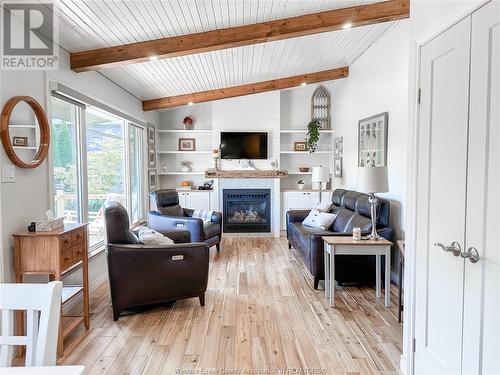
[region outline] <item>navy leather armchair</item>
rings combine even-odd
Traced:
[[[314,279],[314,289],[318,288],[319,281],[324,279],[324,247],[323,236],[352,236],[352,228],[360,227],[363,235],[369,234],[371,230],[371,206],[368,199],[368,195],[357,192],[337,188],[332,194],[331,213],[337,214],[337,218],[330,228],[325,230],[303,226],[302,222],[307,216],[310,210],[292,210],[287,212],[286,219],[287,238],[290,246],[296,249],[306,264]],[[357,283],[373,283],[375,272],[375,266],[373,256],[357,256],[341,255],[336,257],[335,268],[336,281],[340,284]],[[376,227],[379,235],[389,240],[391,239],[392,231],[389,225],[390,203],[386,199],[378,198]]]
[[[194,210],[186,208],[182,208],[179,203],[178,191],[167,189],[155,191],[150,193],[150,210],[148,216],[148,227],[157,231],[162,232],[175,229],[181,229],[189,231],[191,236],[191,242],[203,242],[211,247],[215,245],[218,252],[220,249],[220,245],[222,234],[222,213],[218,212],[213,213],[210,222],[204,223],[202,219],[192,217]]]

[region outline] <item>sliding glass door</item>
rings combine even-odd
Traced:
[[[66,223],[89,222],[90,246],[91,251],[104,245],[104,210],[107,203],[113,201],[123,204],[128,210],[131,223],[136,223],[144,219],[144,174],[143,145],[145,141],[145,132],[144,128],[94,106],[79,105],[53,96],[52,101],[52,146],[54,202],[55,212],[58,217],[64,216]]]
[[[144,192],[143,175],[143,155],[144,129],[135,125],[132,125],[128,127],[129,133],[128,142],[129,158],[128,162],[130,175],[129,178],[129,193],[130,201],[128,205],[130,213],[131,221],[134,223],[138,222],[143,219],[144,209],[144,201],[143,197]]]
[[[86,128],[85,135],[87,170],[88,214],[90,241],[90,247],[104,241],[104,209],[107,201],[115,201],[127,206],[125,184],[125,159],[124,136],[124,120],[94,108],[88,108],[86,115]]]
[[[78,142],[79,124],[79,107],[66,101],[56,98],[52,98],[52,149],[53,171],[54,210],[57,217],[64,216],[66,223],[77,223],[82,221],[81,203],[79,178]]]

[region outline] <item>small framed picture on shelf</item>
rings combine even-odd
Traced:
[[[334,160],[334,177],[341,178],[342,176],[342,157],[335,157]]]
[[[179,151],[196,151],[196,142],[195,138],[179,138]]]
[[[155,146],[156,140],[156,133],[155,126],[152,124],[148,124],[147,131],[148,141],[148,145],[151,146]]]
[[[307,146],[306,142],[301,141],[299,142],[294,142],[294,151],[307,151]]]
[[[14,136],[13,139],[12,145],[14,146],[23,147],[27,147],[28,145],[28,137],[26,137]]]
[[[148,172],[148,179],[149,191],[153,191],[153,190],[157,189],[157,173],[156,169],[150,169]]]
[[[156,168],[156,152],[155,148],[150,146],[148,149],[148,164],[149,168]]]

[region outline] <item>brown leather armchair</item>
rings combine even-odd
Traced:
[[[134,231],[129,228],[129,218],[126,210],[120,203],[112,203],[105,210],[107,241],[107,254],[109,278],[114,321],[118,319],[120,313],[127,309],[174,301],[180,299],[198,297],[201,305],[204,306],[204,298],[207,287],[209,266],[209,247],[204,243],[189,243],[189,232],[181,230],[166,231],[162,233],[173,239],[176,244],[161,246],[145,245],[141,244]]]
[[[148,216],[148,227],[157,231],[162,232],[166,230],[181,229],[187,230],[191,233],[191,242],[203,242],[207,244],[211,247],[215,245],[218,252],[220,249],[220,245],[222,234],[222,213],[218,212],[213,213],[210,222],[204,223],[202,219],[192,217],[194,210],[186,208],[182,208],[179,203],[179,197],[177,191],[168,189],[155,191],[150,193],[150,206],[151,210]]]

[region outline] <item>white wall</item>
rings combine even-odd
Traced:
[[[222,100],[213,102],[212,112],[213,120],[213,127],[215,135],[214,146],[217,147],[220,143],[220,132],[225,131],[267,131],[269,135],[268,138],[268,160],[254,160],[253,163],[258,169],[271,169],[270,162],[279,158],[280,103],[280,95],[279,91],[269,92]],[[237,161],[222,160],[221,165],[222,169],[241,169]]]
[[[404,20],[398,23],[384,34],[382,38],[373,45],[350,67],[349,76],[345,79],[323,83],[330,92],[332,100],[331,124],[336,136],[344,136],[343,177],[334,179],[333,188],[344,188],[356,190],[357,184],[358,120],[385,111],[389,112],[388,133],[388,164],[390,193],[380,195],[391,200],[391,225],[394,229],[396,238],[404,238],[404,207],[406,183],[406,132],[408,121],[407,112],[409,44],[409,21]],[[281,121],[290,128],[305,127],[310,120],[310,98],[317,85],[309,85],[282,92]]]
[[[212,133],[186,135],[186,133],[176,134],[158,134],[158,149],[176,149],[177,137],[195,137],[197,150],[211,150],[220,146],[220,131],[268,131],[268,160],[253,160],[253,165],[258,169],[271,169],[271,160],[279,160],[280,122],[280,91],[269,92],[180,107],[161,112],[159,129],[182,129],[182,119],[186,116],[191,116],[194,120],[194,129],[213,129]],[[237,183],[239,188],[246,186],[250,188],[272,188],[272,199],[279,204],[273,204],[272,221],[272,231],[275,236],[279,236],[280,219],[279,190],[279,179],[261,181],[246,179],[222,183],[216,180],[214,184],[214,191],[219,192],[219,187],[235,187]],[[160,167],[164,165],[173,170],[179,169],[177,165],[179,160],[186,159],[193,161],[193,170],[204,170],[213,166],[212,156],[206,154],[196,155],[169,154],[159,156]],[[161,186],[171,188],[176,186],[180,180],[188,178],[196,185],[207,179],[203,176],[181,176],[175,177],[161,177]],[[238,161],[221,160],[221,169],[243,169]],[[221,199],[220,194],[212,194],[213,208],[220,210]]]
[[[69,69],[69,55],[64,50],[60,50],[60,70],[47,72],[39,71],[1,71],[0,105],[4,105],[9,98],[16,95],[28,95],[34,97],[46,110],[49,97],[48,83],[51,81],[61,83],[99,101],[145,122],[159,123],[159,117],[157,112],[142,112],[141,101],[119,87],[99,73],[95,72],[82,73],[76,74]],[[1,246],[1,257],[3,265],[3,280],[8,281],[13,280],[12,241],[11,233],[24,230],[33,219],[43,218],[46,210],[50,208],[52,201],[49,192],[49,172],[47,160],[36,169],[26,169],[16,168],[16,183],[1,184],[1,207],[0,212],[2,221]],[[105,258],[103,253],[92,259],[90,273],[91,281],[100,278],[106,271]],[[32,114],[27,110],[16,110],[12,120],[32,118]],[[11,164],[2,148],[0,155],[1,164]]]
[[[335,185],[353,189],[357,189],[358,154],[358,120],[382,112],[388,112],[388,140],[387,163],[389,175],[389,194],[379,194],[391,201],[391,226],[394,230],[396,238],[404,238],[404,207],[406,184],[406,132],[408,124],[408,102],[407,97],[408,87],[409,31],[409,20],[400,22],[385,33],[383,37],[358,59],[350,68],[348,79],[333,82],[332,91],[334,98],[332,105],[332,121],[337,136],[344,136],[343,178],[334,180]]]

